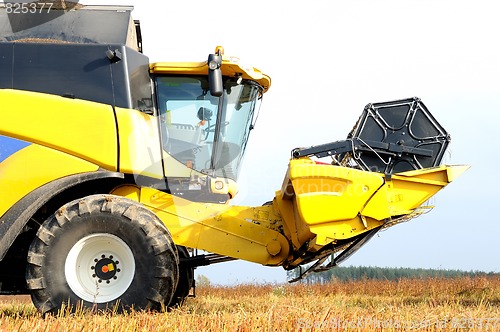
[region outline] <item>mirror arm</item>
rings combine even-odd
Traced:
[[[221,48],[217,48],[215,54],[209,54],[207,64],[208,62],[208,74],[210,90],[211,95],[215,97],[220,97],[223,93],[223,88],[222,73],[220,68],[222,64],[222,53]]]

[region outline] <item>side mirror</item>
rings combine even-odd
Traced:
[[[221,48],[216,48],[216,54],[209,54],[208,59],[208,77],[211,96],[220,97],[223,92],[223,88],[222,73],[220,68],[222,64],[222,57]]]

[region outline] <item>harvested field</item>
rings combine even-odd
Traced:
[[[4,296],[0,298],[0,331],[240,331],[329,331],[498,331],[500,327],[500,276],[450,279],[421,279],[393,281],[376,281],[370,280],[314,285],[242,285],[227,287],[201,287],[197,289],[197,297],[188,299],[183,307],[169,311],[157,313],[133,312],[125,314],[81,312],[42,317],[35,309],[27,297],[12,297]]]

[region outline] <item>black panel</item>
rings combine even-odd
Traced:
[[[149,72],[149,58],[140,53],[127,48],[127,52],[128,78],[130,84],[132,108],[142,110],[152,106],[152,93],[151,82]]]
[[[124,46],[117,48],[112,48],[112,50],[119,49],[123,57],[122,61],[120,61],[111,65],[114,85],[115,97],[115,102],[117,106],[143,110],[146,108],[145,103],[152,104],[152,93],[149,72],[149,58],[143,54]]]
[[[382,143],[387,145],[381,149],[373,146],[369,149],[363,149],[352,156],[363,168],[374,169],[388,173],[393,173],[435,166],[439,165],[450,140],[449,134],[440,126],[418,97],[396,101],[370,104],[366,106],[358,122],[349,137],[353,139],[360,138],[364,141]],[[380,133],[381,129],[384,134]]]
[[[24,14],[13,17],[7,14],[5,8],[0,8],[0,88],[11,88],[52,94],[93,101],[116,106],[144,110],[151,104],[151,90],[149,72],[149,59],[141,53],[128,47],[137,47],[136,31],[138,27],[131,18],[132,7],[122,6],[78,6],[71,10],[53,10],[53,17],[38,15],[39,21],[32,20]],[[117,50],[117,56],[110,59],[106,52]]]
[[[314,155],[319,158],[331,157],[334,164],[389,174],[437,166],[440,164],[450,140],[450,136],[437,122],[418,97],[390,102],[368,104],[351,132],[345,140],[304,148],[299,148],[292,150],[292,157],[297,158]]]
[[[0,88],[10,88],[51,94],[87,100],[127,108],[144,109],[142,105],[146,99],[152,100],[149,76],[149,59],[141,53],[121,45],[76,44],[56,43],[17,43],[0,43]],[[121,60],[112,63],[105,54],[109,50],[118,50],[122,56]]]
[[[11,45],[7,44],[0,43],[0,87],[7,88],[12,88],[12,62],[13,50]]]
[[[365,122],[362,126],[366,129],[358,135],[362,139],[368,139],[372,140],[381,141],[385,138],[385,132],[382,124],[378,123],[375,119],[371,118],[365,118]]]
[[[411,123],[409,127],[410,133],[415,137],[421,139],[427,139],[440,136],[443,132],[442,128],[438,125],[434,124],[431,117],[430,117],[423,111],[421,112],[416,112]]]
[[[407,116],[410,109],[410,105],[406,104],[401,105],[396,105],[388,107],[382,107],[378,109],[378,113],[380,116],[380,118],[385,125],[383,126],[389,128],[396,130],[401,128],[405,125]]]
[[[95,101],[114,105],[113,94],[113,88],[111,78],[110,62],[105,56],[106,46],[102,45],[58,44],[15,43],[14,48],[13,88],[23,90],[70,96],[76,98]]]

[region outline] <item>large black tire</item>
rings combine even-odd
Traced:
[[[194,268],[190,266],[185,266],[181,262],[179,272],[179,280],[175,291],[171,301],[168,306],[171,308],[182,306],[189,295],[191,288],[193,288],[195,283],[194,276]],[[177,246],[178,256],[179,254],[179,259],[190,257],[188,251],[185,246]]]
[[[111,309],[119,312],[133,308],[135,310],[149,309],[156,310],[162,308],[165,303],[169,303],[177,286],[179,271],[179,263],[177,251],[170,234],[155,214],[136,202],[122,197],[109,195],[92,195],[66,204],[43,223],[30,247],[28,255],[27,284],[34,304],[41,313],[55,312],[64,307],[74,310],[81,307],[96,309]]]

